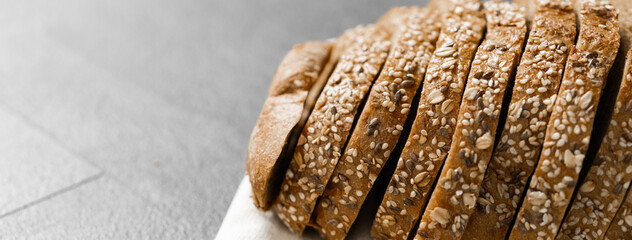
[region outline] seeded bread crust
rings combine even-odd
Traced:
[[[335,69],[318,99],[315,107],[300,135],[293,157],[283,183],[277,201],[274,205],[274,209],[279,217],[293,232],[301,234],[309,221],[318,197],[323,193],[341,154],[341,150],[349,135],[357,111],[365,95],[369,90],[387,56],[390,45],[388,32],[377,24],[355,28],[352,42],[342,55]]]
[[[487,21],[487,36],[479,48],[472,65],[459,113],[458,121],[450,150],[437,184],[422,218],[415,239],[460,239],[467,224],[469,217],[474,209],[480,186],[492,153],[494,138],[506,89],[511,80],[511,76],[519,60],[526,33],[526,25],[523,13],[513,4],[493,1],[484,3],[484,10]]]
[[[620,12],[619,18],[620,22],[621,46],[620,51],[628,51],[625,68],[626,70],[623,75],[623,79],[620,94],[624,92],[630,92],[631,89],[624,90],[624,84],[632,84],[625,74],[630,74],[630,62],[632,58],[629,51],[632,47],[631,45],[632,37],[632,1],[626,0],[611,0],[611,2]],[[632,191],[628,190],[628,194],[623,202],[614,219],[610,223],[605,239],[632,239]]]
[[[567,62],[563,79],[546,132],[544,144],[536,170],[529,184],[529,188],[511,233],[510,239],[553,239],[557,233],[563,217],[573,193],[590,140],[592,127],[595,118],[596,108],[610,68],[615,59],[619,45],[618,12],[607,1],[591,0],[582,0],[580,14],[580,34],[576,47],[572,49]]]
[[[612,221],[605,235],[605,240],[623,240],[632,239],[632,191],[628,190],[625,199],[617,212],[615,217]],[[629,74],[626,83],[631,85],[632,74]],[[627,90],[628,94],[632,90],[629,85],[628,85]],[[628,127],[631,125],[628,123]]]
[[[424,82],[417,114],[404,148],[399,159],[397,167],[388,187],[372,226],[372,236],[376,239],[407,239],[421,213],[428,199],[428,194],[449,149],[458,113],[457,109],[460,104],[463,90],[471,62],[477,47],[481,40],[485,27],[485,20],[478,1],[469,1],[469,4],[465,4],[448,14],[437,43],[438,48],[434,53],[429,63]]]
[[[632,63],[632,50],[627,55],[627,59],[623,78],[610,123],[605,137],[585,179],[581,186],[569,212],[565,218],[557,238],[562,239],[602,239],[623,200],[632,178],[632,74],[630,66]]]
[[[396,33],[400,31],[404,26],[405,15],[406,16],[410,14],[411,9],[416,7],[397,6],[392,8],[380,17],[376,23],[376,25],[382,26],[391,32],[393,40],[396,38]]]
[[[513,0],[512,2],[517,5],[524,8],[525,10],[525,17],[528,23],[531,23],[535,15],[538,8],[538,1],[540,0]],[[575,0],[570,0],[572,6],[575,2]]]
[[[621,205],[632,178],[632,123],[632,73],[630,67],[632,63],[632,51],[628,51],[623,78],[612,118],[606,134],[595,159],[585,180],[579,190],[577,197],[574,201],[571,210],[564,221],[558,239],[570,239],[581,237],[588,239],[602,239],[607,229],[610,240],[615,236],[624,237],[627,233],[628,238],[632,237],[632,231],[628,231],[632,223],[632,216],[625,222],[625,217],[630,214],[625,202]],[[616,214],[623,215],[618,219],[614,219]]]
[[[457,4],[462,4],[468,2],[477,2],[473,0],[431,0],[427,3],[426,8],[432,9],[438,12],[439,13],[448,13],[453,11]]]
[[[620,11],[619,18],[620,23],[621,45],[621,50],[626,51],[626,52],[632,48],[632,1],[628,0],[611,0],[611,3]]]
[[[284,58],[276,72],[270,87],[268,97],[264,104],[263,109],[252,133],[248,149],[246,170],[249,176],[253,190],[253,198],[255,206],[265,211],[269,208],[276,196],[274,188],[278,189],[280,182],[274,186],[275,175],[282,174],[284,170],[278,170],[289,158],[285,159],[287,149],[292,139],[296,140],[300,130],[304,126],[307,117],[302,114],[313,107],[314,101],[306,101],[309,92],[318,80],[322,69],[327,64],[333,43],[323,42],[307,42],[293,47]]]
[[[538,7],[522,58],[516,74],[515,83],[506,121],[497,146],[494,151],[479,193],[476,209],[472,215],[465,232],[469,239],[504,239],[510,227],[529,176],[533,173],[540,154],[540,150],[544,140],[545,132],[561,80],[566,60],[570,49],[574,43],[576,33],[575,16],[571,3],[567,0],[539,0]]]
[[[625,240],[632,239],[632,191],[628,191],[626,198],[619,209],[608,230],[605,236],[604,240]]]
[[[411,7],[403,19],[403,26],[401,32],[393,42],[393,46],[380,75],[373,86],[365,107],[361,114],[344,152],[321,199],[314,212],[313,226],[327,239],[343,239],[356,218],[359,211],[376,178],[389,158],[390,154],[397,143],[410,109],[412,100],[423,79],[429,60],[439,34],[440,22],[432,11],[415,7]]]

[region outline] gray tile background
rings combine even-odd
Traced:
[[[413,1],[353,0],[336,1],[280,0],[259,1],[123,0],[35,0],[31,1],[0,1],[0,120],[0,227],[0,238],[15,239],[213,239],[245,170],[244,163],[249,134],[262,106],[270,80],[279,62],[292,45],[305,41],[331,38],[358,24],[373,22],[393,5],[424,5],[424,0]]]

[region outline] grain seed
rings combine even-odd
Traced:
[[[592,192],[594,190],[595,186],[594,182],[590,181],[586,181],[580,188],[580,191],[583,192]]]
[[[489,132],[487,132],[482,136],[477,139],[475,144],[477,148],[482,150],[487,149],[492,146],[492,138]]]
[[[428,102],[431,104],[435,104],[440,102],[444,100],[444,95],[438,90],[434,90],[434,91],[430,93],[427,97]]]
[[[440,207],[437,207],[431,211],[430,216],[432,220],[437,222],[442,225],[447,225],[445,224],[449,223],[449,218],[450,216],[448,210]]]

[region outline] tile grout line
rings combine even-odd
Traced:
[[[18,111],[0,102],[0,110],[21,120],[32,129],[40,134],[45,138],[53,142],[54,144],[78,159],[82,162],[92,167],[97,170],[96,174],[69,186],[52,193],[32,202],[3,214],[0,215],[0,220],[8,216],[56,196],[72,190],[82,185],[98,179],[102,176],[106,174],[106,170],[97,165],[82,155],[70,148],[53,134],[48,131],[40,125],[35,123]],[[172,220],[176,220],[177,216],[172,215],[169,211],[164,209],[153,201],[147,198],[134,189],[125,186],[120,179],[110,173],[109,178],[117,183],[119,186],[124,188],[131,192],[134,196],[142,200],[160,213]]]
[[[14,109],[5,105],[7,104],[0,103],[0,110],[22,121],[22,122],[40,135],[47,140],[52,142],[58,147],[62,149],[66,152],[82,162],[101,172],[106,171],[93,163],[80,154],[79,154],[70,148],[55,136],[46,130],[46,129],[32,121],[30,119]]]
[[[84,185],[99,179],[106,174],[101,169],[97,174],[93,175],[78,182],[63,188],[36,200],[19,207],[1,215],[0,216],[0,220],[4,218],[12,215],[21,211],[29,208],[45,201],[51,199],[55,197],[71,191],[80,187]]]

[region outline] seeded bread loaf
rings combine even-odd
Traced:
[[[628,0],[611,0],[611,2],[620,12],[619,16],[620,24],[621,44],[621,48],[626,54],[628,50],[632,48],[632,1]]]
[[[293,47],[291,51],[284,58],[274,76],[263,109],[251,135],[247,157],[247,170],[253,190],[254,205],[263,210],[267,210],[275,199],[279,187],[282,174],[287,167],[289,159],[287,152],[289,147],[295,145],[295,141],[307,118],[303,113],[309,112],[314,105],[314,101],[306,101],[309,92],[316,83],[320,75],[326,75],[330,73],[321,71],[328,61],[333,43],[324,42],[307,42]]]
[[[632,239],[632,191],[628,191],[626,198],[619,209],[615,217],[609,227],[604,239],[607,240],[627,240]]]
[[[267,100],[251,136],[247,158],[247,172],[252,185],[254,202],[257,207],[264,211],[268,210],[277,197],[280,186],[284,178],[284,173],[287,169],[300,134],[307,119],[312,110],[319,95],[336,64],[342,52],[353,42],[353,38],[358,35],[357,29],[351,29],[342,34],[334,43],[316,42],[310,42],[294,48],[287,54],[276,73],[270,87]],[[316,56],[318,46],[328,48],[326,55]],[[300,118],[296,119],[299,106],[304,102]],[[302,57],[310,57],[314,59],[319,58],[319,62],[310,62]],[[309,70],[309,68],[319,68],[318,73]]]
[[[330,76],[339,60],[342,53],[355,41],[354,39],[358,34],[359,28],[353,28],[346,31],[340,36],[335,40],[330,52],[330,56],[329,59],[322,69],[322,73],[312,88],[315,90],[308,92],[307,101],[311,103],[312,108],[306,109],[303,113],[302,117],[306,121],[309,116],[310,115],[317,100],[320,95],[321,91],[327,83]],[[295,140],[298,140],[298,135],[299,137],[302,127],[297,129],[298,133]],[[281,178],[283,178],[283,173],[281,173]],[[277,182],[279,186],[282,182]],[[293,152],[289,153],[292,154]]]
[[[376,23],[376,25],[379,25],[390,31],[392,34],[392,38],[394,39],[397,32],[401,30],[404,25],[404,18],[408,15],[412,8],[412,7],[398,6],[392,8],[380,17]]]
[[[536,11],[538,7],[538,1],[540,0],[512,0],[513,3],[525,9],[525,19],[526,17],[528,23],[531,23],[535,15]],[[575,0],[570,0],[572,7],[575,2]]]
[[[494,140],[506,89],[510,83],[512,73],[519,60],[526,33],[526,25],[524,16],[517,6],[507,3],[493,1],[484,3],[484,10],[487,21],[487,35],[479,48],[472,65],[466,88],[463,95],[463,101],[460,107],[458,119],[450,150],[439,178],[437,185],[432,194],[419,226],[415,239],[460,239],[475,205],[481,183],[491,156],[494,144]]]
[[[393,47],[379,76],[372,88],[365,106],[361,114],[344,152],[321,199],[314,212],[314,221],[313,226],[327,239],[344,239],[349,229],[355,220],[362,204],[389,157],[398,140],[409,112],[410,106],[419,86],[423,80],[427,65],[439,34],[440,26],[438,19],[432,11],[415,7],[411,7],[402,18],[403,26],[400,33],[393,42]]]
[[[472,0],[431,0],[427,3],[426,8],[432,9],[438,12],[439,13],[448,13],[453,11],[456,6],[456,4],[462,4],[466,2],[470,2],[471,3],[476,2]]]
[[[480,2],[472,0],[448,14],[437,43],[437,49],[432,56],[426,73],[416,117],[412,126],[411,132],[402,151],[395,171],[373,222],[371,234],[375,239],[407,239],[414,227],[427,201],[431,187],[449,150],[464,86],[472,59],[485,29],[485,20],[483,14],[480,10]]]
[[[630,55],[632,36],[632,1],[626,0],[611,0],[611,2],[620,12],[619,16],[620,24],[621,44],[620,51],[628,52],[625,63],[615,62],[614,68],[619,69],[617,70],[613,69],[610,75],[617,76],[623,65],[625,65],[625,71],[620,73],[622,81],[618,98],[622,98],[620,95],[624,92],[629,93],[631,90],[629,86],[632,76],[629,75],[631,70],[630,67],[632,59]],[[628,191],[628,193],[620,207],[614,219],[610,223],[605,239],[632,239],[632,191]],[[628,128],[630,124],[628,121]],[[608,137],[607,134],[604,139]],[[614,119],[616,115],[612,117]]]
[[[632,191],[628,190],[625,199],[618,210],[607,231],[604,239],[609,240],[627,240],[632,239]],[[628,89],[630,92],[632,89]]]
[[[563,217],[572,196],[589,144],[597,105],[610,68],[616,56],[619,45],[618,13],[607,1],[591,0],[582,0],[580,14],[580,28],[579,39],[576,46],[569,55],[561,85],[546,132],[545,139],[538,164],[534,174],[529,184],[529,188],[511,233],[510,239],[553,239],[557,233]]]
[[[632,50],[627,55],[627,62],[624,76],[607,133],[603,140],[590,169],[580,188],[568,214],[565,218],[557,238],[562,239],[602,239],[621,204],[632,179],[632,72],[630,72],[630,64],[632,64]]]
[[[294,232],[301,234],[309,221],[317,200],[323,192],[336,165],[341,154],[343,146],[346,141],[361,103],[377,75],[388,53],[390,46],[388,31],[377,25],[368,25],[354,30],[356,35],[350,38],[352,42],[342,55],[336,68],[329,79],[318,100],[314,109],[300,135],[297,146],[281,187],[279,197],[274,205],[274,209],[281,220]]]
[[[516,74],[515,83],[506,121],[498,143],[494,151],[479,193],[476,209],[472,215],[465,232],[469,239],[504,239],[510,227],[529,176],[532,174],[539,157],[549,118],[557,93],[570,47],[574,44],[576,32],[575,17],[571,3],[567,0],[540,0],[536,12],[524,52]]]
[[[632,177],[632,72],[630,72],[630,64],[632,64],[632,50],[627,55],[627,61],[625,72],[607,133],[602,142],[598,152],[587,175],[582,184],[568,214],[565,218],[557,238],[562,239],[602,239],[623,200]]]

